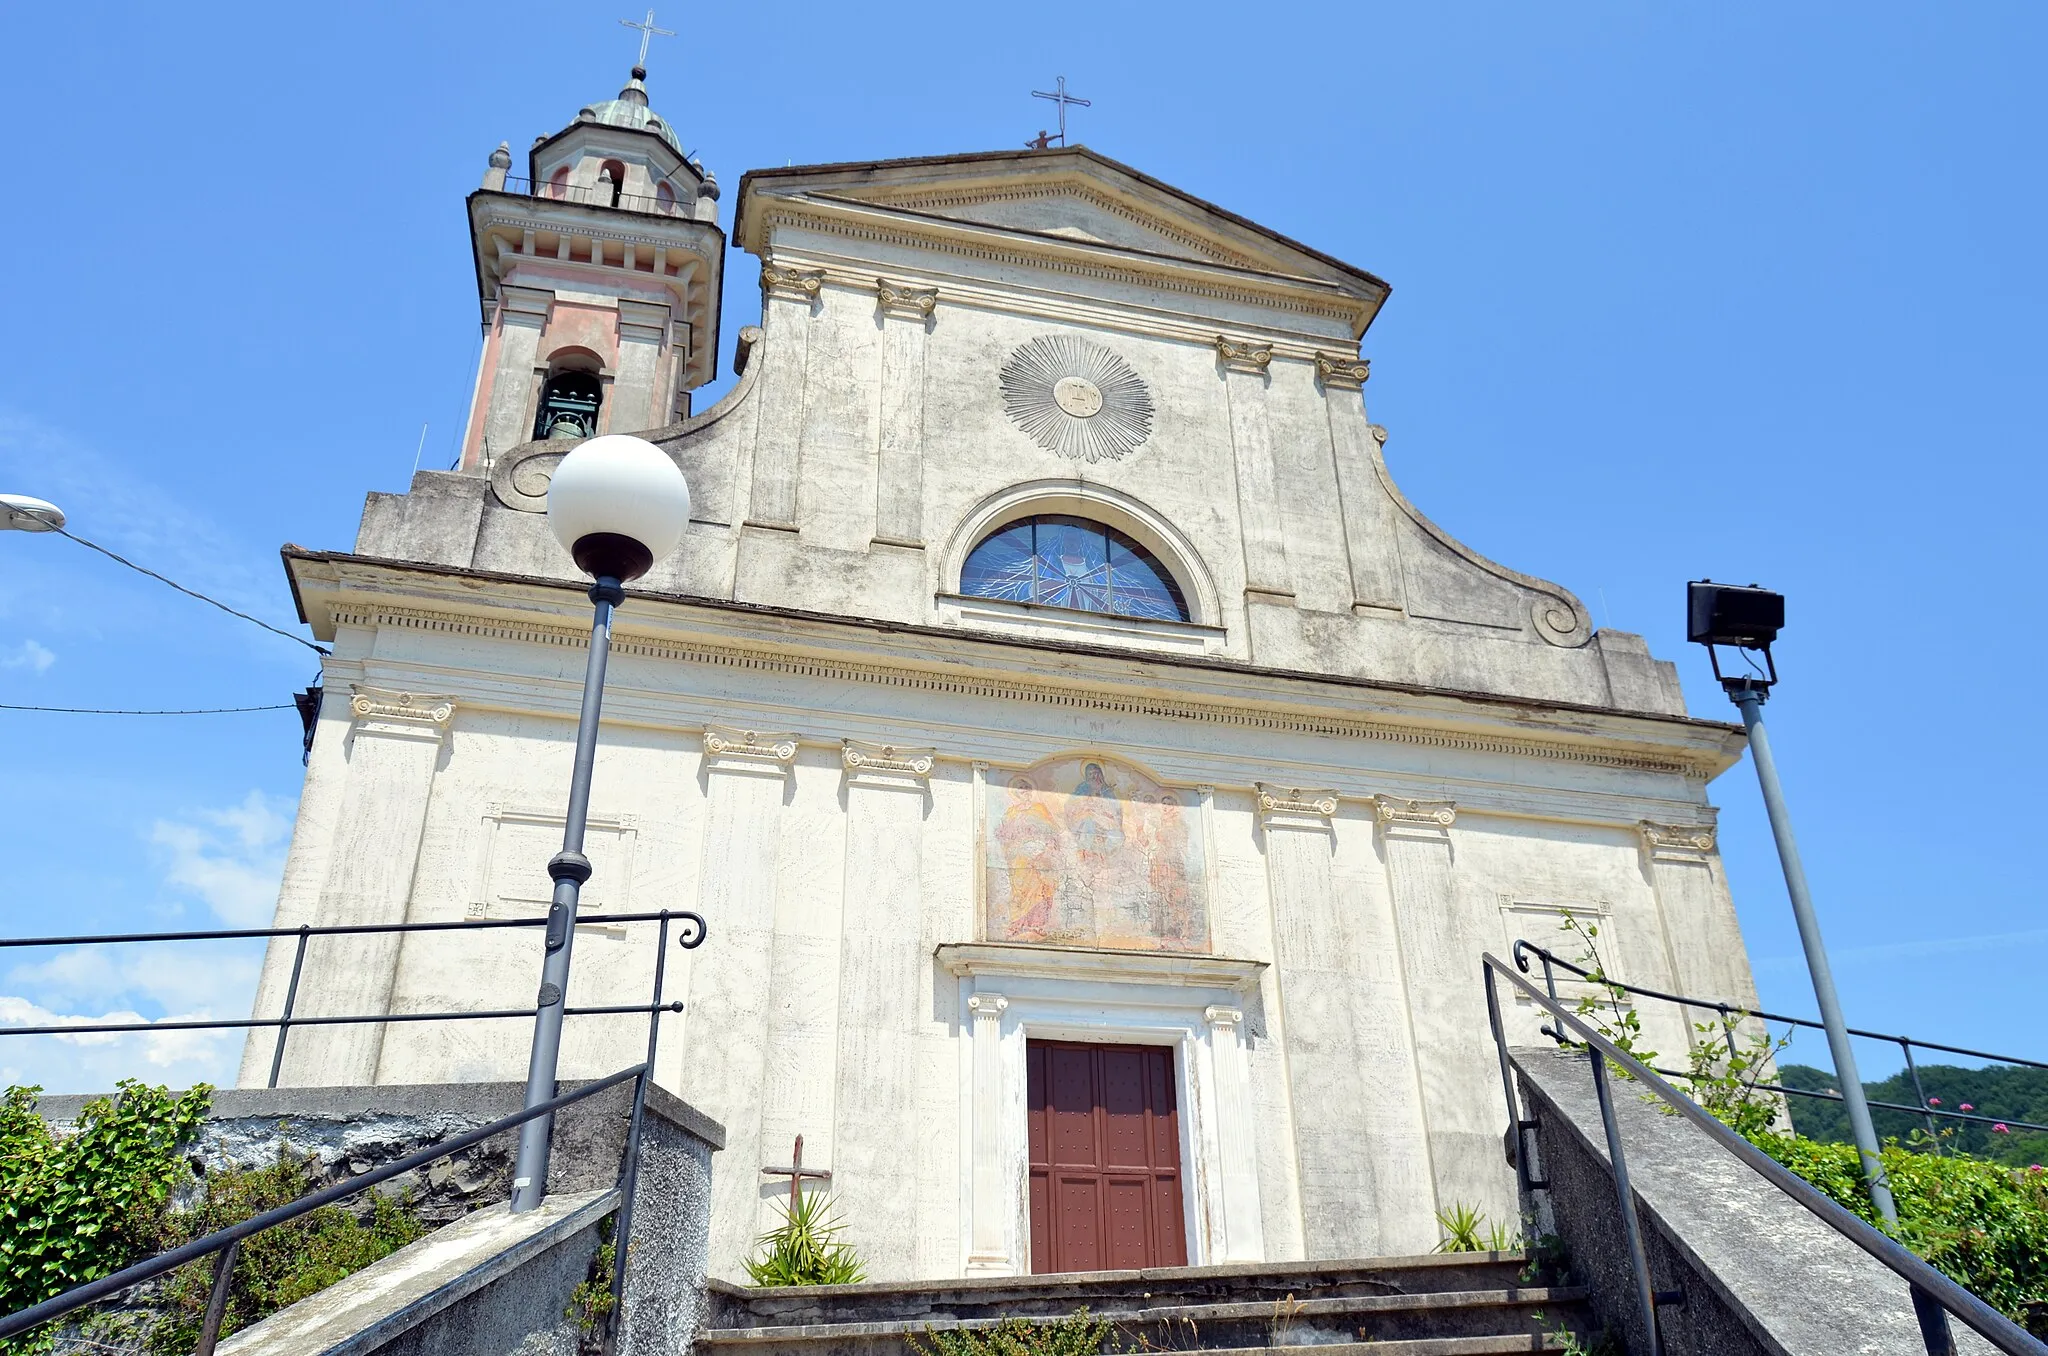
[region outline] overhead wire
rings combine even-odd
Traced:
[[[62,527],[49,525],[49,530],[114,561],[160,582],[187,596],[194,598],[273,634],[307,647],[324,656],[332,655],[327,648],[262,621],[209,596],[180,584]]]
[[[78,708],[0,703],[0,710],[52,713],[132,716],[174,716],[226,714],[296,709],[296,703],[223,708],[185,709],[128,709]]]

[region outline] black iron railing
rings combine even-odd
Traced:
[[[630,1225],[629,1208],[636,1182],[639,1122],[644,1112],[644,1085],[650,1066],[643,1063],[394,1161],[145,1260],[0,1319],[0,1339],[11,1338],[212,1254],[216,1256],[212,1285],[195,1356],[211,1356],[223,1318],[235,1259],[243,1240],[477,1144],[493,1136],[559,1110],[631,1079],[636,1083],[632,1125],[618,1183],[622,1196],[613,1288],[615,1300],[621,1292],[627,1251],[624,1230]]]
[[[662,1002],[670,925],[682,922],[681,948],[694,950],[706,937],[706,923],[695,911],[663,911],[591,915],[577,921],[580,927],[649,922],[658,924],[650,1001],[645,1003],[568,1007],[564,1016],[644,1014],[649,1018],[645,1060],[640,1064],[312,1194],[1,1318],[0,1340],[23,1333],[210,1254],[216,1254],[213,1282],[195,1356],[211,1356],[219,1335],[236,1257],[243,1239],[469,1147],[631,1079],[635,1084],[626,1149],[618,1180],[620,1195],[606,1345],[611,1348],[620,1319],[647,1087],[654,1066],[661,1013],[683,1011],[682,1001]],[[546,917],[397,924],[343,925],[0,939],[0,950],[97,945],[297,938],[294,961],[279,1017],[119,1022],[0,1027],[0,1036],[67,1036],[177,1030],[274,1028],[279,1032],[266,1086],[276,1087],[289,1034],[293,1027],[535,1018],[536,1008],[484,1009],[356,1015],[297,1016],[295,1009],[308,944],[313,938],[546,927]]]
[[[1773,1160],[1647,1066],[1495,956],[1481,957],[1489,1019],[1515,1142],[1514,1167],[1524,1196],[1549,1184],[1531,1179],[1526,1134],[1537,1125],[1524,1116],[1516,1093],[1496,980],[1502,977],[1559,1024],[1552,1029],[1561,1040],[1569,1028],[1572,1041],[1586,1051],[1601,1116],[1641,1320],[1647,1334],[1647,1356],[1661,1356],[1657,1309],[1685,1302],[1683,1292],[1654,1290],[1608,1078],[1608,1061],[1635,1077],[1640,1086],[1688,1119],[1723,1148],[1893,1272],[1908,1286],[1928,1356],[1954,1356],[1955,1346],[1947,1318],[1958,1318],[2007,1356],[2048,1356],[2048,1347],[1977,1296]],[[1719,1005],[1678,999],[1709,1010]]]
[[[584,186],[543,182],[536,188],[533,181],[527,178],[508,176],[504,182],[503,192],[550,201],[559,201],[654,215],[689,216],[689,211],[675,196],[631,194],[616,189],[608,181]]]
[[[342,925],[19,938],[0,938],[0,950],[10,949],[292,937],[298,940],[280,1016],[121,1022],[94,1022],[0,1027],[0,1036],[68,1036],[188,1030],[276,1028],[279,1032],[266,1086],[276,1088],[289,1033],[295,1027],[473,1020],[534,1018],[536,1007],[349,1015],[297,1015],[295,1009],[309,941],[319,937],[545,928],[546,917],[393,924]],[[579,927],[658,922],[654,993],[649,1003],[566,1007],[565,1016],[645,1014],[657,1025],[660,1011],[682,1012],[680,1000],[663,1005],[660,990],[671,923],[680,922],[686,927],[678,942],[683,949],[695,949],[705,938],[705,920],[693,911],[663,911],[588,915],[578,920]]]
[[[1557,1001],[1556,970],[1562,970],[1607,989],[1718,1014],[1731,1057],[1737,1053],[1736,1031],[1742,1020],[1753,1019],[1819,1031],[1825,1028],[1817,1021],[1742,1007],[1722,1001],[1671,994],[1645,987],[1627,984],[1602,976],[1595,979],[1593,972],[1525,940],[1517,940],[1512,951],[1515,964],[1522,973],[1530,973],[1530,956],[1541,962],[1548,996]],[[1930,1134],[1936,1133],[1937,1118],[1989,1126],[2048,1131],[2048,1125],[2007,1117],[1974,1114],[1930,1104],[1921,1081],[1913,1050],[1932,1051],[2045,1070],[2048,1063],[1858,1028],[1849,1028],[1850,1035],[1898,1045],[1919,1106],[1870,1099],[1869,1107],[1922,1116]],[[1841,1092],[1759,1082],[1758,1090],[1815,1100],[1842,1102]],[[1666,1077],[1690,1077],[1688,1070],[1656,1069]]]

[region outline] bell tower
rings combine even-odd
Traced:
[[[636,66],[617,98],[586,106],[566,128],[533,141],[523,177],[514,176],[509,144],[500,143],[467,206],[485,339],[460,462],[465,470],[481,470],[515,447],[540,438],[572,439],[657,428],[688,416],[691,392],[715,375],[724,235],[718,220],[719,185],[708,171],[687,156],[672,126],[649,107],[643,66]]]

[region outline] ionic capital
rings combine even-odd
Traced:
[[[1261,375],[1266,373],[1273,357],[1272,345],[1255,341],[1234,341],[1223,335],[1217,335],[1214,342],[1219,359],[1226,370]]]
[[[877,277],[876,282],[878,305],[884,314],[917,319],[929,318],[934,314],[938,297],[938,288],[916,288]]]
[[[998,1021],[1009,1005],[1009,1000],[1001,994],[989,993],[977,993],[969,997],[968,1004],[977,1024]]]
[[[1228,1006],[1212,1005],[1204,1009],[1204,1021],[1212,1028],[1224,1028],[1240,1026],[1245,1018],[1242,1009]]]
[[[760,271],[760,281],[764,296],[779,296],[814,303],[820,296],[825,275],[822,269],[801,270],[764,262]]]
[[[1371,798],[1375,809],[1375,819],[1383,835],[1445,839],[1456,818],[1456,802],[1449,800],[1415,799],[1385,795],[1376,795]]]
[[[1717,831],[1713,824],[1673,825],[1644,820],[1637,824],[1644,852],[1653,860],[1704,862],[1715,850]]]
[[[1370,361],[1359,357],[1333,354],[1317,351],[1313,358],[1319,379],[1326,388],[1360,389],[1370,376]]]
[[[437,742],[445,735],[456,707],[455,697],[444,695],[431,695],[359,685],[351,688],[350,709],[356,731],[372,730],[378,733],[431,739]]]
[[[850,738],[842,740],[842,763],[850,784],[906,789],[924,790],[935,762],[935,749],[869,742]]]
[[[707,763],[714,770],[766,773],[783,776],[794,760],[798,747],[798,736],[792,733],[770,733],[712,725],[704,731],[703,742]]]
[[[1326,828],[1339,805],[1339,795],[1332,790],[1289,787],[1258,781],[1255,785],[1255,797],[1262,827],[1282,826]]]

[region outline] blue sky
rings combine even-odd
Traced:
[[[2038,5],[1365,5],[1313,7],[715,6],[666,13],[650,59],[652,100],[730,191],[748,167],[1011,147],[1049,121],[1030,93],[1063,74],[1094,106],[1073,113],[1075,139],[1390,279],[1394,296],[1363,346],[1375,365],[1366,398],[1407,494],[1477,550],[1577,590],[1601,625],[1641,632],[1682,668],[1696,714],[1733,717],[1680,629],[1685,579],[1761,580],[1791,597],[1772,727],[1852,1021],[2047,1058],[2037,1002],[2048,938],[2036,857],[2041,463],[2043,46],[2048,16]],[[478,321],[462,203],[501,138],[520,148],[618,87],[635,52],[618,3],[192,8],[15,6],[1,23],[14,63],[0,105],[16,135],[0,360],[0,488],[60,501],[80,532],[270,620],[292,617],[277,546],[347,547],[366,491],[404,488],[426,425],[422,466],[447,465],[473,377]],[[265,921],[302,771],[292,713],[151,720],[0,714],[0,845],[10,868],[0,933],[193,927]],[[283,701],[314,672],[309,652],[203,608],[57,538],[0,534],[0,701],[92,706],[221,706]],[[203,962],[151,953],[0,959],[0,1015],[245,1011],[254,956],[230,946]],[[1748,765],[1718,781],[1725,857],[1766,1005],[1807,1013],[1812,1003]],[[0,1077],[90,1088],[130,1070],[173,1081],[229,1073],[233,1040],[165,1037],[151,1044],[0,1044]],[[753,260],[733,255],[724,336],[754,318]]]

